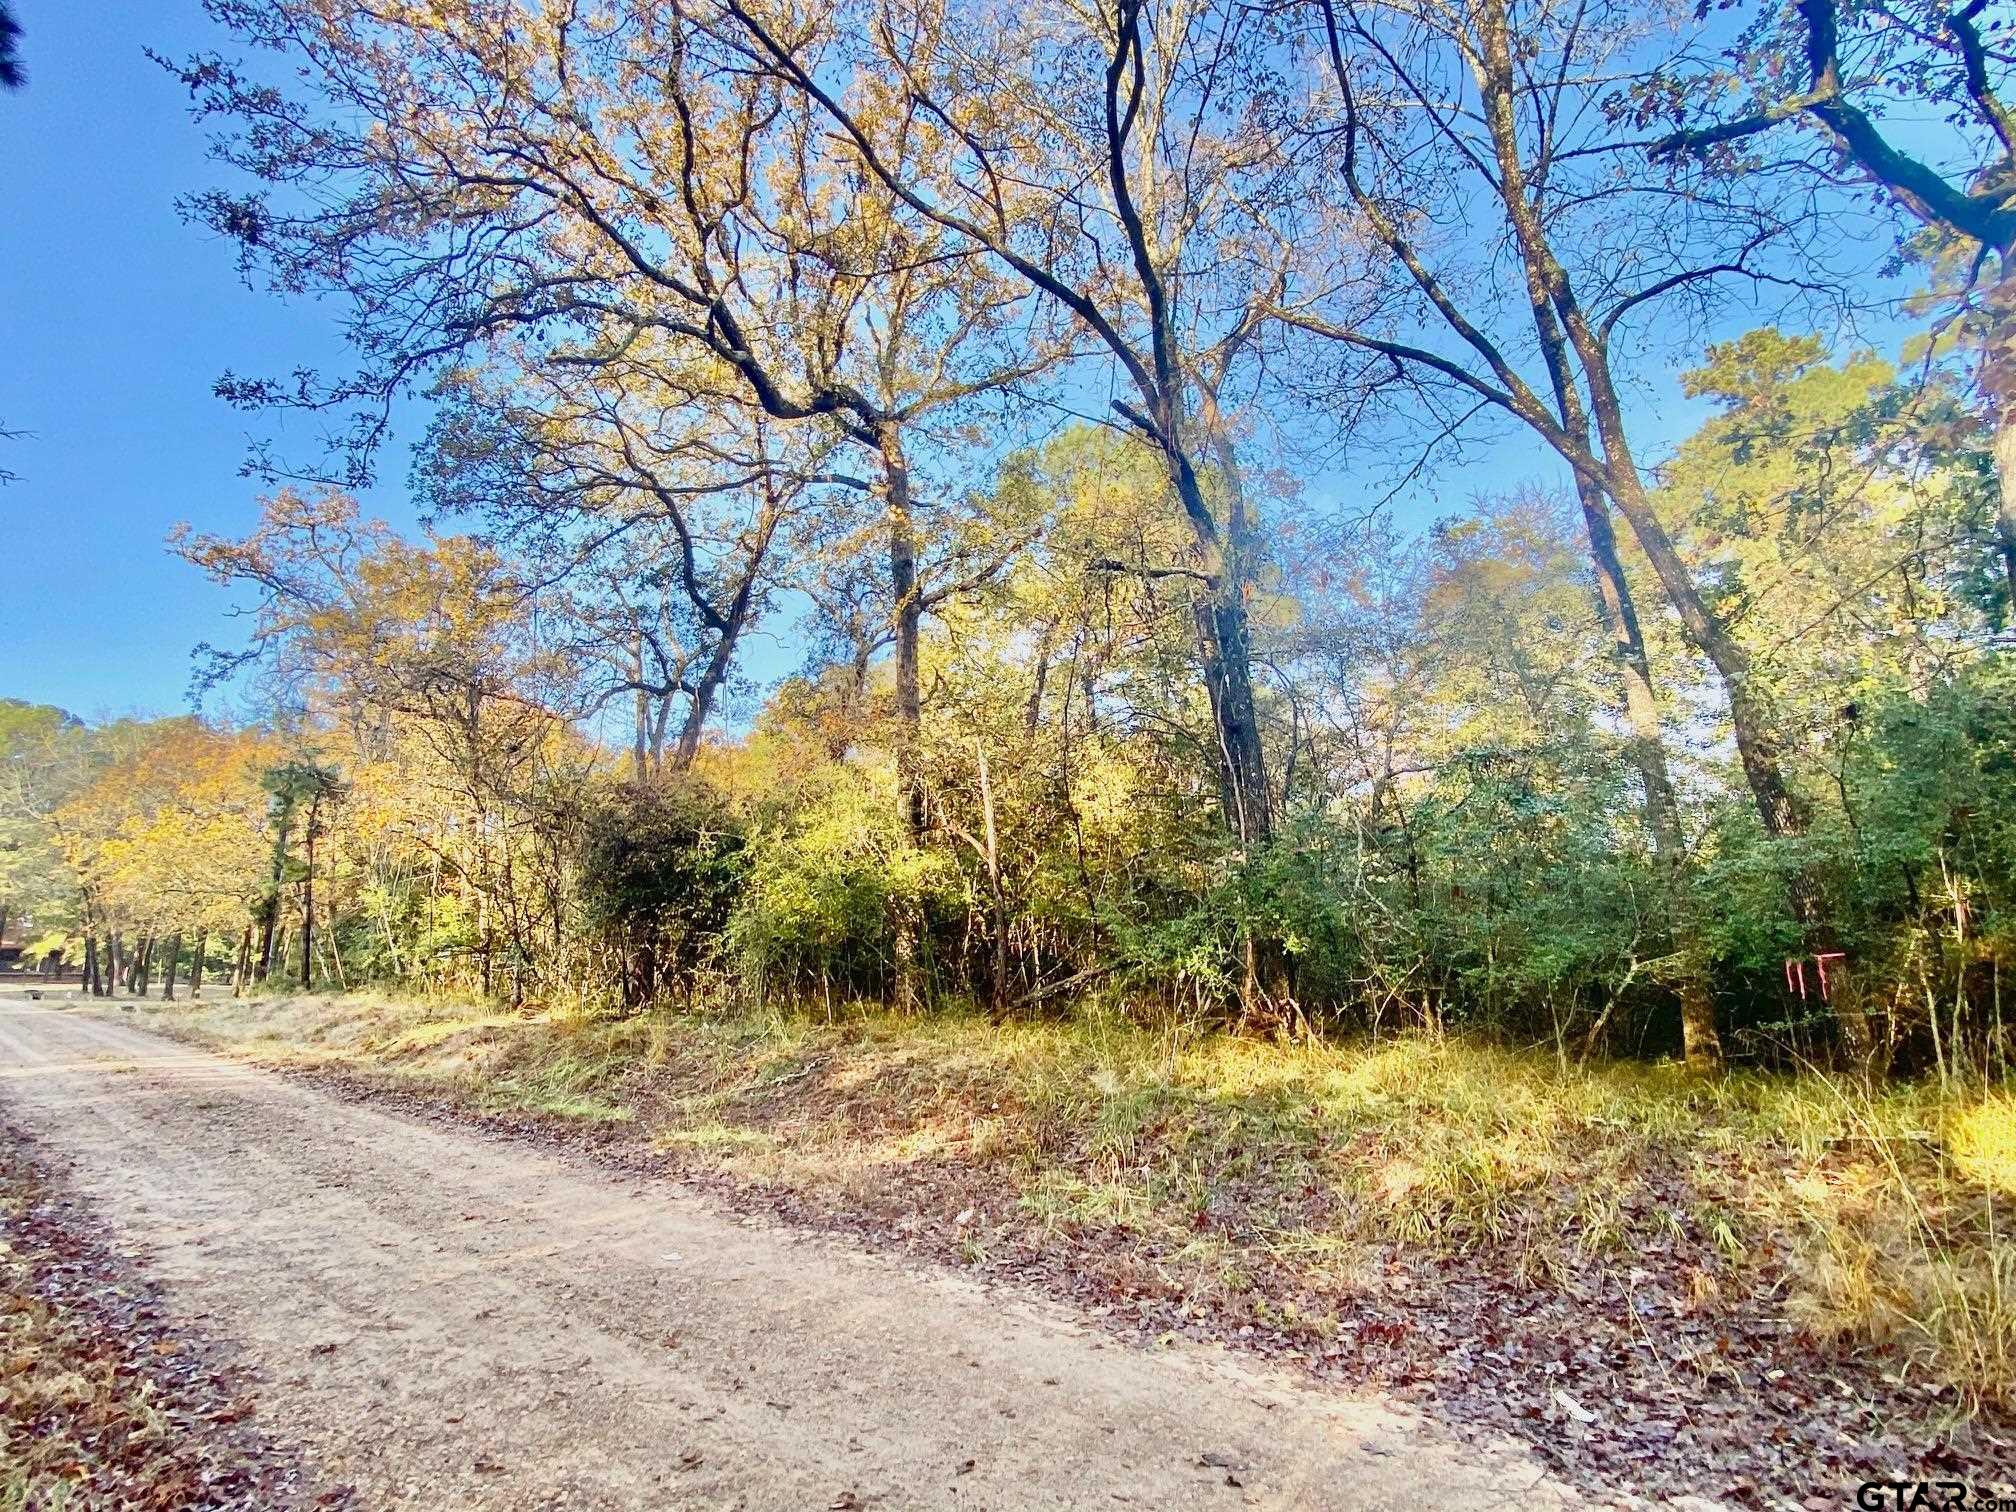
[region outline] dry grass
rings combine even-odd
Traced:
[[[1025,1222],[1055,1230],[1111,1229],[1235,1292],[1260,1270],[1343,1292],[1366,1285],[1381,1252],[1490,1255],[1524,1283],[1544,1285],[1586,1263],[1621,1265],[1677,1234],[1702,1256],[1688,1282],[1701,1305],[1781,1304],[1822,1343],[1879,1346],[1897,1374],[1951,1385],[1966,1406],[2016,1407],[2016,1252],[2002,1207],[2016,1191],[2016,1103],[2004,1094],[1909,1086],[1870,1092],[1841,1079],[1740,1073],[1706,1083],[1673,1066],[1561,1068],[1553,1059],[1450,1036],[1309,1047],[1147,1031],[1111,1017],[1000,1026],[969,1016],[908,1020],[864,1008],[832,1018],[656,1014],[618,1020],[481,1012],[438,1004],[359,996],[142,1007],[142,1013],[269,1061],[337,1066],[491,1107],[639,1126],[657,1145],[741,1176],[848,1196],[884,1189],[895,1172],[950,1171],[1009,1194]]]

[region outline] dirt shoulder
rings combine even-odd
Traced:
[[[360,1104],[126,1027],[44,1004],[0,1003],[0,1104],[70,1165],[70,1179],[121,1233],[144,1237],[169,1306],[233,1343],[261,1374],[260,1418],[370,1507],[1283,1507],[1563,1505],[1575,1498],[1514,1446],[1462,1443],[1389,1402],[1309,1389],[1217,1350],[1177,1343],[1151,1353],[1122,1347],[1053,1308],[724,1212],[665,1183],[628,1178],[532,1144],[487,1138]]]

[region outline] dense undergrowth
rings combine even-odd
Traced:
[[[276,1062],[355,1073],[487,1108],[610,1126],[694,1165],[915,1223],[951,1223],[958,1256],[974,1264],[1055,1244],[1096,1250],[1128,1275],[1127,1290],[1172,1301],[1177,1314],[1262,1321],[1317,1360],[1373,1337],[1357,1309],[1434,1277],[1489,1276],[1512,1292],[1581,1296],[1606,1278],[1628,1287],[1648,1333],[1677,1340],[1667,1363],[1715,1353],[1719,1320],[1751,1317],[1924,1403],[1929,1420],[2016,1409],[2016,1254],[2006,1205],[2016,1194],[2016,1104],[2005,1093],[1924,1082],[1868,1088],[1838,1076],[1742,1073],[1702,1080],[1675,1066],[1570,1063],[1453,1034],[1291,1046],[1227,1036],[1162,1033],[1095,1015],[1060,1022],[995,1024],[980,1017],[903,1018],[873,1010],[807,1015],[536,1015],[364,996],[134,1005],[150,1020]]]

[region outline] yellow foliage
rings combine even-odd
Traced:
[[[2016,1098],[2006,1093],[1994,1093],[1955,1117],[1948,1133],[1948,1149],[1956,1166],[1967,1178],[2000,1195],[2016,1197]]]
[[[267,864],[266,795],[260,785],[260,773],[283,758],[280,741],[263,732],[224,729],[191,717],[131,727],[122,752],[54,816],[67,859],[91,888],[96,906],[108,914],[171,929],[229,929],[241,924]]]

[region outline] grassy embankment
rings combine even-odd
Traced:
[[[1100,1272],[1123,1307],[1155,1299],[1158,1319],[1211,1316],[1216,1334],[1260,1324],[1293,1356],[1335,1353],[1340,1334],[1359,1352],[1384,1329],[1358,1304],[1456,1275],[1509,1291],[1593,1294],[1603,1276],[1630,1290],[1662,1368],[1714,1372],[1716,1345],[1688,1346],[1747,1312],[1827,1356],[1855,1358],[1953,1413],[2016,1408],[2016,1254],[2004,1208],[2016,1192],[2016,1102],[2007,1093],[1913,1085],[1869,1093],[1843,1080],[1739,1073],[1704,1083],[1676,1068],[1624,1065],[1563,1069],[1552,1059],[1449,1036],[1307,1047],[1151,1032],[1113,1019],[994,1026],[979,1018],[645,1016],[613,1021],[355,997],[136,1005],[142,1018],[267,1061],[338,1071],[491,1111],[595,1124],[766,1190],[786,1190],[819,1212],[866,1214],[900,1231],[933,1230],[940,1249],[979,1266],[1062,1248],[1077,1279]]]

